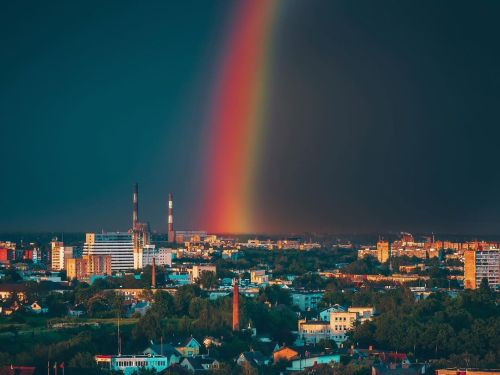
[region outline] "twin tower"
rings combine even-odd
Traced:
[[[140,237],[149,237],[149,226],[145,223],[140,223],[138,219],[138,185],[137,182],[134,186],[133,195],[133,214],[132,221],[133,219],[132,232],[137,234],[136,235],[137,240],[140,240]],[[167,224],[167,239],[169,243],[175,243],[176,240],[175,235],[173,220],[173,198],[172,193],[168,192],[168,206],[167,213],[168,217]],[[143,238],[143,242],[149,243],[149,239]]]

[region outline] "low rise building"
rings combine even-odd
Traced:
[[[253,270],[251,271],[250,272],[250,279],[251,283],[256,284],[267,284],[269,281],[269,275],[266,275],[266,271],[264,270]]]
[[[343,312],[341,308],[334,308],[329,311],[329,319],[325,319],[324,313],[320,320],[315,320],[309,321],[303,320],[299,320],[298,325],[299,339],[300,343],[307,344],[314,344],[323,339],[334,340],[338,345],[347,340],[347,333],[351,330],[357,322],[361,323],[372,318],[375,311],[372,307],[352,307]]]
[[[167,356],[155,355],[96,355],[95,358],[98,367],[104,370],[113,371],[121,371],[125,375],[131,375],[137,372],[142,368],[150,370],[154,370],[157,372],[161,372],[167,368],[172,364]]]

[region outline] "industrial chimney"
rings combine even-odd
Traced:
[[[233,331],[239,331],[239,296],[238,279],[234,279],[233,292],[233,309],[232,314],[233,312],[232,321],[232,327]]]
[[[156,288],[156,268],[155,259],[153,256],[152,263],[152,271],[151,282],[151,286],[152,288]]]
[[[170,243],[174,243],[175,241],[175,235],[173,223],[173,198],[172,193],[168,192],[168,223],[167,232],[168,242]]]

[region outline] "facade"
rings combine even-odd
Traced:
[[[389,260],[390,256],[390,247],[389,242],[384,240],[381,240],[377,242],[377,259],[380,263],[384,263]]]
[[[188,270],[191,282],[192,281],[193,282],[200,277],[202,272],[211,272],[216,273],[216,266],[214,265],[207,264],[205,265],[194,265],[191,270]]]
[[[161,248],[157,249],[154,245],[145,245],[138,253],[134,251],[134,268],[141,269],[147,266],[151,266],[154,258],[156,265],[161,266],[167,266],[171,267],[173,258],[175,254],[173,249],[167,248]]]
[[[51,247],[51,251],[50,255],[51,261],[51,270],[59,271],[65,268],[65,260],[74,257],[74,248],[72,247],[64,246],[64,243],[56,240],[50,242]]]
[[[87,233],[83,253],[85,255],[111,255],[111,271],[129,270],[134,268],[134,248],[131,234],[120,232],[110,232],[106,233]]]
[[[291,294],[292,300],[292,304],[298,307],[301,311],[305,311],[317,308],[317,304],[321,300],[323,296],[323,292],[295,292]]]
[[[267,275],[265,270],[252,270],[254,271],[250,271],[250,279],[251,283],[258,284],[267,284],[269,281],[269,276]]]
[[[95,359],[99,368],[114,371],[122,371],[124,375],[131,375],[143,368],[159,372],[164,370],[172,364],[167,357],[159,355],[96,355]]]
[[[464,287],[468,289],[475,289],[479,287],[483,278],[487,279],[490,287],[497,288],[500,286],[500,266],[499,249],[490,249],[466,250],[464,253]]]
[[[340,344],[347,340],[347,332],[353,329],[354,325],[358,322],[361,323],[372,318],[375,310],[371,307],[355,307],[343,312],[340,308],[332,308],[330,315],[328,320],[324,320],[324,316],[319,320],[309,321],[303,320],[299,320],[298,325],[299,339],[305,344],[313,344],[318,342],[323,339],[333,340],[338,344]]]
[[[85,255],[80,258],[72,258],[66,259],[66,266],[67,276],[69,280],[75,278],[79,280],[85,278],[96,275],[111,275],[112,271],[111,268],[111,263],[112,259],[110,255]]]
[[[178,352],[184,357],[188,357],[195,356],[199,355],[199,352],[201,347],[200,343],[193,337],[191,336],[186,339],[174,345],[173,345]]]

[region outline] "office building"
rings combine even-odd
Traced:
[[[83,251],[83,255],[111,255],[111,271],[127,270],[134,269],[134,248],[132,238],[132,234],[120,232],[110,232],[106,233],[87,233]]]

